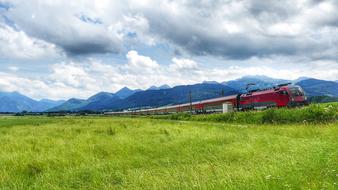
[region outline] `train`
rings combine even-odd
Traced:
[[[130,110],[119,112],[107,112],[105,113],[111,115],[134,114],[140,114],[144,115],[157,114],[167,114],[183,112],[197,113],[212,113],[219,112],[238,111],[242,111],[256,109],[264,109],[274,107],[291,107],[307,105],[307,99],[302,88],[299,86],[293,85],[289,83],[282,84],[266,89],[254,90],[248,91],[244,93],[221,97],[199,101],[192,102],[176,105],[172,105],[155,108],[151,108],[135,110]]]

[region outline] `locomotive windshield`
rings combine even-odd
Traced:
[[[292,96],[296,97],[297,96],[304,96],[304,93],[301,87],[297,86],[292,86],[291,88],[290,86],[290,91]]]

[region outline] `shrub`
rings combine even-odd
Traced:
[[[174,113],[176,114],[171,114],[169,119],[176,120],[187,120],[191,118],[191,114],[187,113]]]
[[[331,105],[325,106],[321,106],[317,104],[312,104],[314,105],[310,105],[308,108],[304,109],[303,116],[304,116],[304,120],[308,122],[328,122],[337,120],[337,109],[336,109]]]

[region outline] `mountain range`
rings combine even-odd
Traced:
[[[0,112],[20,112],[26,110],[26,111],[39,112],[44,111],[62,104],[66,101],[62,100],[57,101],[45,99],[38,101],[23,95],[18,92],[0,92]]]
[[[103,110],[119,110],[131,108],[148,107],[155,107],[172,104],[177,104],[187,102],[190,100],[189,94],[190,91],[192,95],[191,98],[192,101],[196,101],[211,98],[219,97],[223,91],[223,95],[230,95],[238,93],[238,91],[234,89],[224,85],[220,84],[196,84],[194,85],[184,85],[178,86],[171,88],[165,88],[154,90],[153,89],[141,91],[135,90],[128,97],[121,98],[119,94],[120,91],[114,94],[113,93],[101,92],[91,97],[86,100],[75,99],[71,99],[67,101],[63,104],[52,109],[48,110],[49,112],[64,111],[73,111],[96,110],[94,111]]]
[[[171,88],[166,85],[159,87],[151,87],[145,91],[137,90],[134,91],[127,88],[126,87],[114,94],[106,93],[100,93],[80,102],[75,106],[71,106],[67,109],[67,104],[73,102],[71,101],[66,103],[58,107],[48,110],[51,111],[70,111],[93,110],[120,110],[133,108],[150,107],[154,107],[189,102],[189,91],[191,91],[192,97],[192,101],[200,100],[218,97],[223,94],[223,96],[245,92],[248,83],[254,83],[255,85],[250,87],[253,89],[260,89],[269,88],[284,83],[293,83],[302,87],[308,97],[317,96],[321,96],[338,97],[338,83],[331,81],[319,80],[306,77],[302,77],[296,80],[292,80],[276,79],[264,76],[246,76],[238,79],[220,83],[216,81],[205,81],[200,84],[178,86]],[[125,96],[121,97],[119,94],[122,90],[130,92],[129,96]],[[97,98],[93,102],[93,98],[98,96],[102,98]]]
[[[152,86],[146,90],[155,90],[168,89],[170,88],[170,86],[165,84],[166,85],[158,86],[160,87]]]
[[[61,111],[79,111],[90,110],[94,111],[113,110],[119,110],[146,107],[154,107],[189,102],[190,97],[189,94],[191,91],[191,100],[195,101],[240,93],[245,93],[247,84],[252,83],[256,84],[250,87],[250,89],[259,89],[268,88],[283,83],[292,83],[302,87],[308,97],[338,97],[338,83],[334,81],[328,81],[305,77],[302,77],[296,80],[292,80],[276,79],[264,76],[246,76],[241,78],[224,82],[210,81],[205,81],[202,83],[191,85],[183,85],[172,87],[165,85],[157,87],[153,86],[144,91],[139,89],[133,90],[125,87],[115,93],[105,92],[100,92],[86,99],[82,99],[72,98],[66,101],[55,101],[46,99],[37,101],[21,94],[17,92],[0,92],[0,112],[20,112],[24,110],[37,112],[46,111],[52,112]]]
[[[338,83],[336,82],[330,81],[326,81],[314,79],[308,79],[297,82],[296,84],[302,87],[306,94],[310,96],[323,96],[338,97]]]

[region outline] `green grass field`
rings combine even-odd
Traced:
[[[176,121],[142,118],[94,117],[0,117],[0,189],[181,189],[337,189],[338,169],[338,126],[336,121],[324,124],[299,124],[277,125],[234,124],[191,121]]]

